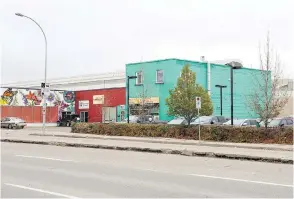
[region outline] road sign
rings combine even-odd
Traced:
[[[201,97],[196,97],[196,109],[201,109]]]
[[[48,97],[50,94],[50,85],[48,84],[45,85],[45,83],[41,83],[41,92],[42,96]]]

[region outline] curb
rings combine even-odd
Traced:
[[[61,146],[71,147],[92,148],[102,149],[121,150],[129,151],[144,152],[154,153],[171,154],[187,156],[196,156],[217,158],[232,159],[245,160],[265,162],[275,163],[292,164],[293,164],[293,160],[288,159],[276,158],[261,157],[255,156],[240,155],[232,154],[228,154],[208,152],[197,152],[185,150],[160,149],[145,148],[137,147],[124,147],[112,146],[93,144],[85,144],[71,143],[55,141],[36,141],[28,140],[8,139],[1,139],[1,142],[19,143],[34,144],[50,145]]]
[[[151,143],[170,144],[192,145],[193,145],[197,144],[195,143],[173,141],[169,141],[151,140],[142,140],[145,138],[135,137],[139,139],[136,140],[127,138],[104,137],[97,137],[89,135],[82,136],[80,135],[74,135],[74,132],[73,135],[54,135],[54,138],[55,137],[77,138],[92,139],[111,140],[116,140],[121,141],[119,140],[125,141],[140,142]],[[196,143],[198,144],[204,146],[223,147],[239,148],[250,149],[261,149],[265,150],[282,151],[293,151],[293,149],[286,149],[269,146],[267,147],[262,147],[254,146],[256,147],[248,146],[240,146],[236,144],[227,145],[225,144],[218,144],[202,143]],[[31,133],[28,135],[35,136],[47,136],[51,137],[53,135],[36,133]],[[97,135],[100,136],[104,136],[102,135]]]

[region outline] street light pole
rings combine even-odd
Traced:
[[[222,102],[222,89],[227,87],[228,86],[220,85],[216,85],[214,86],[220,88],[220,103],[221,115],[221,117],[223,113]]]
[[[32,21],[39,27],[43,34],[45,42],[45,70],[44,77],[45,75],[44,80],[45,87],[44,89],[46,88],[47,82],[47,39],[45,33],[42,28],[35,20],[30,17],[27,16],[20,13],[15,13],[15,15],[20,17],[24,17]],[[44,94],[44,93],[42,94],[43,100],[43,112],[42,110],[43,116],[43,126],[42,130],[44,134],[45,131],[46,117],[46,108],[47,104],[46,102],[46,98]]]
[[[233,115],[233,108],[234,110],[233,105],[233,70],[235,69],[239,69],[243,67],[241,63],[232,61],[233,62],[231,62],[225,65],[227,65],[231,67],[230,70],[230,79],[231,95],[231,125],[235,124],[233,122],[234,113]]]
[[[231,93],[231,124],[233,127],[233,70],[234,66],[231,66],[230,71],[230,79]]]
[[[135,79],[138,77],[136,76],[127,76],[127,123],[129,123],[129,109],[130,111],[129,106],[129,80],[131,79]]]

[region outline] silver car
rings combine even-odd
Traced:
[[[257,120],[255,119],[234,119],[233,122],[234,126],[245,127],[257,127]],[[224,125],[231,125],[231,120],[228,121],[223,124]]]
[[[1,128],[6,128],[10,129],[17,128],[22,128],[22,129],[26,126],[26,122],[23,120],[19,118],[15,117],[7,117],[1,120]]]

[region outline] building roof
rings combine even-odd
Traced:
[[[142,64],[146,63],[161,62],[173,60],[180,61],[185,61],[189,62],[202,63],[203,61],[199,61],[184,59],[173,58],[170,58],[166,59],[152,60],[141,62],[131,63],[125,64],[128,65]],[[242,63],[243,62],[239,59],[226,59],[222,60],[219,60],[209,61],[210,63],[215,64],[221,65],[225,65],[233,61],[236,62]],[[207,62],[207,60],[206,60],[203,62]]]
[[[47,81],[50,86],[51,89],[70,90],[86,90],[103,88],[124,87],[125,85],[125,72],[121,71],[117,71],[119,72],[103,73],[99,74],[83,75],[70,77],[60,78],[48,79]],[[45,80],[34,80],[32,81],[23,81],[3,84],[1,84],[2,89],[3,88],[12,87],[19,88],[40,88],[41,84]]]

